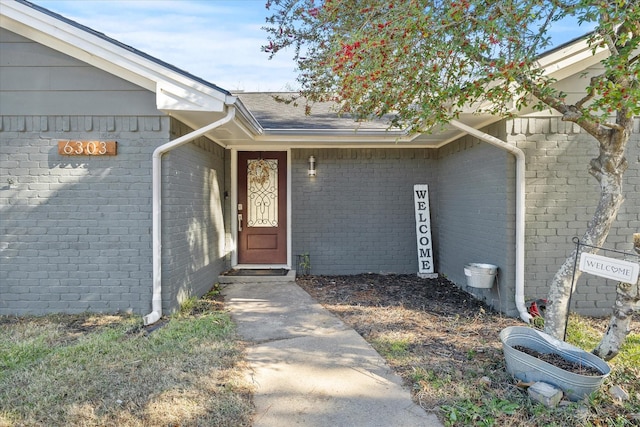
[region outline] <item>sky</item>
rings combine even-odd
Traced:
[[[229,91],[284,91],[297,89],[295,67],[291,53],[281,52],[271,60],[261,49],[268,35],[262,28],[269,13],[265,6],[265,0],[31,0],[32,2],[84,25],[201,78]],[[565,21],[554,25],[550,33],[556,45],[580,36],[593,29],[580,27],[575,22]]]

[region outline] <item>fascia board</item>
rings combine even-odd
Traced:
[[[373,129],[360,129],[356,128],[352,129],[337,129],[333,128],[329,129],[293,129],[265,129],[264,134],[266,136],[286,136],[290,135],[303,136],[311,136],[324,135],[336,137],[341,136],[381,137],[390,137],[392,138],[405,137],[409,134],[405,131],[395,130],[391,130],[381,129],[377,130]]]
[[[346,138],[321,138],[309,139],[293,138],[289,139],[277,138],[259,138],[254,141],[246,141],[239,143],[228,143],[226,147],[232,147],[238,149],[244,149],[250,147],[254,149],[266,147],[276,147],[280,149],[315,148],[331,148],[335,149],[358,148],[397,148],[401,149],[412,148],[439,148],[465,135],[461,133],[456,133],[455,135],[439,140],[419,141],[421,142],[393,139],[381,140]]]
[[[200,92],[190,90],[190,88],[167,81],[158,81],[155,88],[157,109],[164,111],[195,111],[222,112],[225,104],[226,98],[218,99],[220,98],[209,96]]]
[[[261,126],[259,122],[255,117],[242,102],[239,98],[235,97],[234,103],[233,104],[236,108],[239,114],[236,115],[236,122],[240,125],[244,127],[246,133],[252,135],[264,135],[265,129]]]
[[[410,142],[417,138],[420,134],[410,134],[401,131],[369,130],[356,130],[324,129],[320,130],[312,129],[287,129],[269,130],[267,129],[262,135],[256,136],[255,140],[260,142],[273,141],[280,141],[284,142],[305,140],[312,141],[333,142],[338,143],[345,141],[393,142]]]
[[[410,135],[404,132],[390,131],[355,131],[333,130],[313,130],[294,129],[286,131],[279,130],[276,132],[266,132],[262,135],[256,137],[255,142],[265,143],[270,142],[276,142],[289,143],[293,142],[316,143],[328,143],[332,145],[339,145],[348,142],[373,143],[373,144],[388,143],[398,144],[399,143],[409,143],[413,141],[421,135],[418,133]]]
[[[25,37],[124,79],[139,86],[156,93],[160,92],[159,87],[165,89],[164,93],[157,96],[158,108],[171,106],[180,109],[220,112],[229,95],[209,87],[110,42],[53,17],[39,12],[20,3],[3,1],[0,17],[0,26]],[[169,99],[163,99],[166,93]]]
[[[559,80],[575,74],[587,68],[600,62],[608,56],[608,51],[603,48],[597,48],[595,54],[585,39],[581,39],[570,45],[546,55],[542,56],[537,62],[538,67],[544,70],[545,75]]]

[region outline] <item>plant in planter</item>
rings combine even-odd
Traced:
[[[598,357],[581,349],[533,328],[520,326],[511,326],[501,331],[500,336],[503,346],[507,372],[522,381],[527,382],[543,381],[554,385],[562,389],[569,399],[575,401],[580,400],[597,390],[611,371],[609,365]],[[568,362],[585,368],[577,372],[569,371],[564,363],[554,363],[553,357],[558,357]]]

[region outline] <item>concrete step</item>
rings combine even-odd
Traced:
[[[245,271],[248,269],[242,269],[238,271],[234,271],[218,276],[218,283],[222,284],[243,283],[249,282],[256,283],[291,282],[295,282],[296,274],[295,270],[289,270],[285,275],[277,274],[272,274],[266,269],[259,269],[251,272]],[[274,269],[279,270],[283,269]]]

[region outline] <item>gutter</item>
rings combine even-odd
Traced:
[[[456,120],[452,120],[450,124],[458,129],[492,145],[502,149],[514,155],[516,159],[516,277],[515,302],[521,318],[525,323],[530,323],[532,317],[528,312],[525,305],[524,290],[524,272],[525,220],[525,156],[523,151],[515,146],[486,133],[464,124]]]
[[[234,119],[235,115],[235,102],[237,98],[230,97],[231,102],[227,101],[228,108],[227,115],[223,118],[201,128],[160,146],[155,149],[152,156],[152,246],[153,274],[152,285],[153,283],[152,300],[152,312],[143,317],[145,327],[156,322],[162,317],[162,300],[161,235],[161,161],[164,154],[197,138],[207,133],[216,128],[221,126]]]

